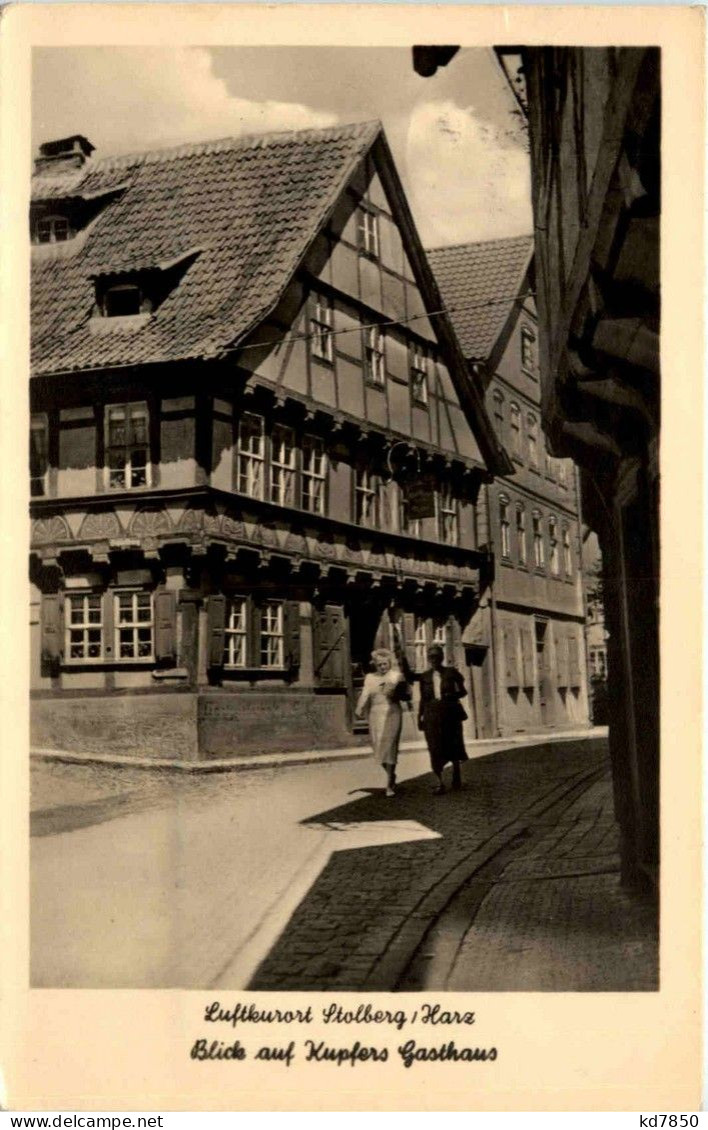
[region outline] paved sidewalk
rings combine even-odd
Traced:
[[[391,806],[391,818],[428,830],[433,836],[336,851],[286,924],[278,940],[250,982],[251,989],[347,990],[436,989],[650,989],[656,986],[656,930],[652,908],[637,904],[621,892],[605,741],[549,743],[493,753],[463,766],[464,791],[434,798],[429,773],[408,782]],[[382,820],[382,798],[376,793],[311,818],[310,825],[340,829]],[[445,919],[445,911],[478,875],[483,887],[469,894],[467,910]],[[505,872],[505,886],[490,882],[489,870]],[[526,952],[531,955],[520,970],[519,956]],[[227,987],[230,977],[226,969],[219,983]]]

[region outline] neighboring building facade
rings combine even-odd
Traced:
[[[606,725],[608,720],[608,689],[607,632],[605,624],[602,569],[602,562],[597,536],[586,528],[583,544],[586,614],[586,639],[588,666],[588,688],[591,717],[595,725]]]
[[[621,830],[623,883],[658,890],[659,836],[659,499],[661,119],[660,50],[653,47],[503,47],[495,50],[529,132],[539,334],[543,428],[555,456],[573,458],[580,469],[583,517],[598,534],[602,554],[607,633],[609,739],[616,811]],[[449,64],[458,49],[423,46],[413,49],[413,66],[424,77]]]
[[[446,316],[426,317],[442,305],[379,124],[369,124],[208,143],[141,155],[93,160],[90,143],[78,136],[42,146],[33,182],[31,442],[32,740],[34,747],[187,759],[334,746],[352,741],[354,700],[374,643],[395,646],[420,671],[431,640],[442,641],[450,661],[465,669],[464,633],[478,606],[481,570],[489,567],[477,530],[479,485],[510,467]]]
[[[533,239],[527,236],[440,248],[427,252],[472,372],[484,378],[487,406],[499,438],[512,458],[515,472],[482,487],[478,504],[478,528],[494,554],[494,572],[465,638],[487,645],[479,654],[488,706],[478,736],[576,728],[588,725],[588,694],[584,631],[585,618],[577,480],[573,461],[553,457],[547,450],[541,426],[537,314],[531,286]]]
[[[542,363],[544,371],[543,422],[555,452],[572,456],[580,466],[584,517],[598,535],[603,560],[605,617],[608,636],[608,706],[616,808],[622,831],[624,880],[656,889],[659,852],[659,458],[660,371],[659,354],[660,297],[661,127],[660,53],[657,48],[503,48],[498,51],[521,106],[527,110],[530,138]]]

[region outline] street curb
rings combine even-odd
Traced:
[[[529,808],[504,827],[496,832],[425,894],[397,931],[385,952],[368,971],[366,977],[367,991],[396,992],[396,986],[408,967],[429,929],[461,887],[471,880],[476,872],[487,863],[527,827],[529,822],[562,800],[580,786],[595,779],[601,779],[607,772],[607,765],[577,774],[569,785],[567,779],[552,789],[546,795],[532,803]]]
[[[30,748],[30,758],[39,761],[56,761],[71,764],[92,764],[158,770],[176,770],[187,774],[200,773],[250,770],[256,768],[274,768],[280,766],[296,766],[324,762],[344,761],[371,758],[371,753],[367,744],[340,749],[273,754],[263,754],[240,757],[214,759],[209,761],[187,761],[165,758],[152,758],[99,754],[77,751]],[[465,742],[468,751],[493,746],[499,748],[561,741],[597,739],[607,737],[607,726],[567,731],[553,731],[529,734],[518,734],[495,738],[477,739]],[[401,743],[399,752],[403,754],[425,751],[426,745],[423,740]]]

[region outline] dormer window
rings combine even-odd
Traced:
[[[141,287],[134,283],[122,283],[109,286],[103,294],[102,309],[104,317],[124,317],[152,312],[153,307],[152,299],[145,295]]]
[[[34,232],[35,242],[43,244],[68,241],[72,234],[67,218],[61,215],[42,216],[37,219]]]

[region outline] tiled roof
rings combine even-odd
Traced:
[[[271,310],[358,162],[380,132],[379,122],[369,122],[332,128],[231,139],[90,162],[79,171],[38,175],[33,182],[33,200],[55,200],[63,195],[90,199],[122,189],[80,236],[65,245],[39,245],[32,253],[32,360],[34,373],[173,360],[212,355],[241,337]],[[180,281],[151,318],[137,327],[93,334],[89,318],[94,301],[94,275],[111,270],[120,272],[178,261],[197,252]]]
[[[528,267],[533,245],[533,237],[529,235],[510,238],[430,249],[427,254],[445,304],[466,357],[470,359],[487,360],[516,299]]]

